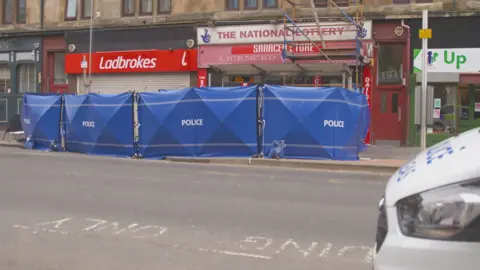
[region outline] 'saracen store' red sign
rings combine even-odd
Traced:
[[[156,50],[134,51],[122,51],[100,52],[92,53],[92,62],[91,73],[139,73],[162,72],[189,72],[198,70],[197,59],[197,49],[176,49],[174,50]],[[65,73],[70,74],[82,74],[84,71],[81,64],[84,59],[88,62],[89,58],[88,53],[76,53],[72,54],[67,54],[65,58]],[[88,68],[85,70],[88,72]]]

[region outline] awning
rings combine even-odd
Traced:
[[[209,68],[215,69],[221,72],[225,75],[250,75],[265,74],[285,76],[293,76],[300,73],[313,76],[324,75],[335,75],[342,74],[348,71],[347,63],[342,62],[342,63],[296,63],[274,64],[235,64],[213,65]],[[351,65],[355,65],[355,61],[352,61]]]

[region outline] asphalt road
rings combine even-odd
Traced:
[[[133,270],[163,269],[168,270],[216,270],[293,269],[370,270],[376,218],[376,206],[385,184],[386,175],[297,170],[175,163],[109,158],[63,153],[49,153],[9,148],[0,148],[0,269]]]

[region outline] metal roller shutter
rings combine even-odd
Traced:
[[[138,92],[151,91],[157,91],[160,89],[173,90],[190,87],[190,73],[186,72],[180,73],[157,73],[143,74],[133,73],[119,74],[97,75],[92,75],[92,88],[91,92],[96,93],[121,93],[130,90],[134,90]],[[78,77],[80,87],[83,84],[83,76]]]

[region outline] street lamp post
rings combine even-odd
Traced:
[[[91,91],[92,80],[91,75],[92,61],[92,57],[93,29],[93,16],[94,6],[95,0],[89,0],[91,1],[90,12],[90,17],[89,36],[89,50],[88,69],[88,82],[89,80],[88,87],[88,93],[92,92]]]

